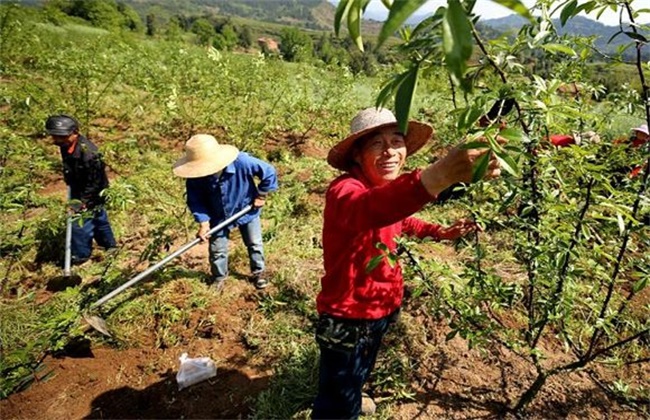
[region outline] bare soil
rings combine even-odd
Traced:
[[[181,337],[181,346],[164,349],[156,348],[151,337],[143,337],[140,346],[124,349],[113,346],[83,343],[60,357],[49,356],[40,377],[52,373],[46,380],[36,381],[31,387],[0,402],[0,411],[3,419],[153,418],[248,418],[252,413],[256,397],[269,386],[273,376],[273,367],[252,354],[241,339],[244,319],[257,309],[256,292],[248,282],[235,279],[227,283],[228,305],[222,305],[218,298],[209,305],[208,311],[217,315],[218,325],[201,323],[199,317],[192,317]],[[416,379],[412,386],[414,397],[392,408],[393,419],[479,418],[515,418],[505,411],[534,379],[534,371],[530,365],[512,353],[496,350],[485,352],[468,349],[465,341],[458,337],[448,341],[444,340],[449,329],[441,322],[436,322],[408,307],[395,334],[387,336],[386,346],[394,345],[401,328],[409,328],[416,324],[426,326],[427,335],[413,345],[414,354],[425,354],[424,358],[415,361]],[[530,407],[526,418],[612,419],[635,419],[644,418],[640,412],[618,404],[597,387],[585,370],[551,378]],[[217,377],[179,391],[175,378],[179,364],[178,358],[185,350],[191,357],[210,356],[217,364]],[[647,374],[641,365],[617,372],[637,384],[647,382]],[[204,257],[201,250],[195,249],[183,256],[185,265],[200,266]],[[549,344],[547,350],[558,360],[564,357],[561,347]],[[435,351],[417,353],[418,346],[427,346]],[[387,395],[374,395],[380,407]],[[177,293],[182,300],[184,292],[180,285]],[[612,375],[596,368],[595,372]]]
[[[39,380],[27,389],[0,402],[0,418],[7,419],[156,418],[246,418],[253,414],[256,397],[269,386],[274,374],[273,365],[257,358],[246,346],[241,337],[244,322],[257,308],[254,289],[245,280],[227,282],[228,306],[217,297],[206,309],[219,320],[218,325],[207,325],[194,316],[181,334],[181,347],[155,348],[152,337],[143,337],[139,346],[128,348],[84,342],[60,356],[48,356]],[[484,352],[468,349],[465,341],[457,337],[449,341],[444,339],[449,330],[445,325],[407,308],[398,328],[407,328],[411,325],[425,325],[427,333],[414,347],[427,346],[434,351],[412,353],[425,356],[413,361],[416,379],[411,385],[414,396],[392,408],[392,419],[439,419],[514,418],[505,411],[535,379],[535,373],[530,364],[514,354],[495,349]],[[589,373],[612,378],[624,377],[634,385],[648,385],[648,373],[641,364],[613,372],[598,367],[550,378],[527,412],[526,418],[563,419],[645,419],[641,412],[619,404],[607,396],[589,377]],[[175,378],[181,352],[188,352],[190,357],[209,356],[217,363],[217,377],[179,391]],[[268,153],[287,146],[292,154],[322,157],[324,152],[304,138],[285,132],[269,146]],[[208,271],[204,251],[197,247],[181,257],[178,263],[192,269]],[[49,182],[42,194],[61,194],[64,188],[63,182]],[[564,356],[563,350],[554,343],[546,343],[547,351],[559,360]],[[374,395],[380,409],[387,396]],[[39,290],[39,301],[48,300],[48,292]],[[395,334],[387,336],[387,346],[394,345]],[[322,202],[322,195],[313,193],[312,200]],[[454,258],[453,248],[448,248],[448,258]],[[275,293],[273,284],[266,293]]]

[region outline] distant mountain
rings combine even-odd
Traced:
[[[562,26],[559,19],[553,19],[552,21],[559,35],[565,35],[587,37],[595,36],[594,44],[597,49],[608,54],[614,53],[619,46],[627,44],[631,42],[630,38],[621,34],[608,43],[612,36],[619,31],[619,27],[605,25],[597,21],[581,16],[576,16],[566,22],[566,26]],[[527,20],[517,14],[513,14],[505,17],[492,19],[483,19],[479,20],[478,26],[482,33],[489,38],[493,36],[498,36],[508,32],[513,33],[518,32]],[[407,20],[407,24],[416,25],[432,14],[430,12],[425,14],[416,14],[412,16]],[[650,37],[650,32],[645,35]],[[487,32],[484,28],[488,28]]]
[[[616,26],[609,26],[588,18],[580,16],[576,16],[567,21],[565,26],[562,26],[559,19],[553,19],[552,21],[559,35],[564,35],[588,37],[595,36],[594,46],[599,50],[609,54],[614,53],[619,46],[627,44],[631,42],[630,38],[621,34],[608,43],[612,36],[621,30]],[[507,32],[517,32],[526,23],[525,19],[518,15],[513,14],[502,18],[481,20],[482,24],[502,33]]]
[[[132,6],[142,17],[151,12],[158,14],[162,13],[173,15],[177,14],[186,15],[216,14],[223,16],[234,16],[258,21],[288,25],[317,30],[330,30],[333,26],[335,7],[326,0],[121,0]]]

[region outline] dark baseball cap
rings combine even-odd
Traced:
[[[48,134],[58,136],[67,136],[77,131],[78,129],[78,122],[73,118],[67,115],[62,114],[58,115],[51,116],[46,120],[45,127]]]

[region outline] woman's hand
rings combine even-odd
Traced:
[[[454,240],[467,235],[480,229],[475,222],[465,219],[460,219],[450,226],[442,229],[439,231],[440,239],[447,240]]]
[[[458,146],[451,149],[446,156],[424,168],[421,174],[421,182],[430,194],[435,197],[441,192],[450,186],[459,183],[472,183],[472,178],[473,168],[479,158],[487,153],[491,153],[487,170],[483,179],[490,179],[500,176],[501,170],[498,161],[489,148],[471,149],[465,149]],[[496,138],[499,143],[506,142],[501,138]]]

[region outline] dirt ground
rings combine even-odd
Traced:
[[[252,286],[241,280],[227,285],[233,304],[225,307],[214,301],[209,309],[220,320],[219,325],[208,326],[199,331],[188,328],[183,348],[177,347],[162,349],[147,345],[126,349],[83,342],[75,349],[60,357],[48,356],[44,362],[46,367],[38,376],[48,378],[36,382],[27,389],[0,402],[0,419],[37,419],[178,418],[196,419],[213,418],[246,418],[252,415],[256,397],[270,385],[274,372],[272,367],[255,358],[242,342],[243,319],[257,309]],[[481,419],[514,418],[504,412],[534,379],[534,372],[531,366],[513,354],[498,351],[484,353],[468,349],[465,341],[458,337],[446,342],[447,327],[417,314],[407,314],[402,318],[427,325],[428,336],[422,338],[429,345],[434,344],[435,351],[416,363],[417,381],[411,385],[415,393],[412,399],[391,408],[393,419]],[[634,419],[645,418],[640,412],[621,405],[610,399],[589,377],[588,372],[581,371],[550,378],[527,412],[525,418],[564,419]],[[185,350],[191,357],[210,356],[217,364],[217,374],[214,378],[179,391],[176,379],[179,363],[178,358]],[[636,383],[648,383],[648,372],[644,372],[642,364],[618,373]],[[185,265],[197,267],[205,263],[205,257],[193,250],[180,259]],[[42,194],[62,194],[63,186],[59,182],[45,190]],[[301,139],[296,139],[293,145],[303,153]],[[385,403],[380,396],[375,396],[380,408]]]
[[[3,419],[23,419],[158,418],[247,418],[252,414],[255,398],[268,387],[274,370],[252,356],[241,341],[240,330],[244,327],[242,314],[255,310],[254,291],[245,281],[232,282],[230,292],[235,294],[235,306],[220,307],[217,302],[210,307],[218,316],[221,325],[209,326],[198,333],[188,328],[188,339],[186,348],[155,349],[151,346],[123,349],[108,346],[82,345],[64,356],[47,358],[41,377],[51,371],[51,376],[0,402],[0,414]],[[403,402],[392,408],[394,419],[485,418],[515,418],[505,414],[504,407],[512,402],[534,378],[532,369],[518,357],[504,352],[489,354],[467,349],[466,343],[460,337],[445,342],[446,327],[414,314],[402,318],[430,324],[430,335],[423,339],[436,345],[435,352],[419,362],[417,368],[418,383],[412,384],[415,394],[413,401]],[[527,418],[612,419],[632,419],[643,418],[640,413],[611,401],[590,379],[585,371],[551,378],[528,411]],[[218,364],[216,377],[180,391],[175,378],[179,364],[178,358],[183,350],[192,357],[209,356]],[[640,381],[644,380],[644,371],[639,367],[624,374]]]

